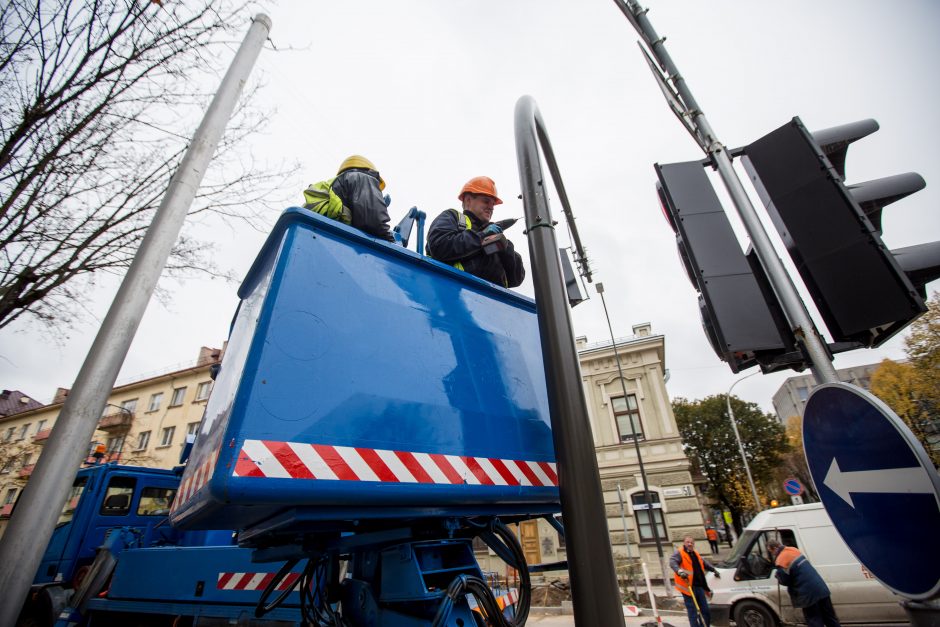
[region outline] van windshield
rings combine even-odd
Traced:
[[[740,560],[742,554],[749,546],[752,540],[757,532],[753,530],[745,530],[738,539],[734,546],[732,551],[728,557],[720,564],[724,567],[734,568]]]

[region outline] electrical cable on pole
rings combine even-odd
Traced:
[[[668,583],[667,570],[662,542],[659,532],[659,525],[655,519],[649,486],[638,438],[634,414],[629,412],[633,440],[644,490],[644,497],[662,571],[663,583],[667,597],[673,597],[672,588]],[[607,308],[606,303],[603,284],[599,282],[596,286],[596,290],[601,297],[602,304],[610,333],[611,340],[625,403],[627,398],[627,394],[621,362]]]

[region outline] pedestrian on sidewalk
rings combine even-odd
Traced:
[[[706,536],[711,548],[712,555],[717,555],[719,551],[718,543],[719,537],[717,531],[711,526],[706,526]]]

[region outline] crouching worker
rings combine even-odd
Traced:
[[[392,242],[394,239],[389,228],[390,219],[387,208],[391,198],[382,195],[385,183],[373,163],[361,155],[352,155],[341,163],[336,177],[310,185],[304,192],[305,201],[304,208],[352,226],[370,235]]]
[[[770,539],[767,544],[768,550],[775,561],[777,580],[787,588],[793,607],[801,608],[808,627],[841,627],[831,600],[830,591],[822,578],[808,560],[796,547],[783,546],[777,539]]]
[[[462,204],[462,211],[448,209],[435,218],[428,231],[427,252],[430,257],[503,287],[518,287],[526,277],[522,257],[515,251],[512,242],[505,237],[500,226],[491,222],[495,205],[503,204],[497,195],[494,181],[488,177],[482,176],[470,179],[463,187],[458,196]]]

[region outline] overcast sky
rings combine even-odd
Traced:
[[[502,199],[495,218],[523,216],[512,126],[515,102],[524,94],[534,96],[544,119],[596,278],[604,283],[615,335],[628,337],[634,324],[650,322],[654,333],[665,335],[669,395],[697,398],[726,391],[737,378],[711,351],[700,325],[695,291],[686,277],[655,193],[653,164],[699,159],[702,153],[670,112],[636,46],[637,36],[611,0],[572,2],[556,0],[374,1],[350,0],[343,2],[285,2],[267,9],[274,22],[271,37],[254,70],[265,85],[258,104],[273,111],[271,126],[249,148],[252,158],[297,160],[302,168],[291,184],[299,205],[304,185],[332,176],[343,157],[359,152],[375,162],[388,184],[393,225],[415,204],[431,217],[456,204],[459,188],[470,176],[487,175],[495,179]],[[649,16],[721,141],[730,147],[749,143],[798,115],[811,131],[870,117],[880,122],[881,130],[849,150],[848,183],[909,171],[919,172],[928,182],[927,189],[886,209],[883,221],[885,242],[891,249],[940,239],[940,139],[936,61],[940,56],[940,5],[933,1],[697,2],[648,0]],[[151,303],[118,380],[123,382],[194,360],[201,345],[221,347],[237,302],[236,285],[196,279],[174,289],[170,306]],[[117,286],[105,279],[90,297],[88,321],[57,342],[36,327],[22,324],[0,331],[0,385],[49,403],[56,387],[71,387]],[[216,242],[219,262],[243,277],[266,235],[237,225],[207,231]],[[593,342],[609,338],[601,302],[591,285],[592,299],[574,309],[575,332]],[[753,377],[735,388],[735,394],[772,412],[771,396],[789,374]],[[903,357],[900,335],[878,350],[858,351],[837,358],[837,367]],[[528,263],[527,248],[520,224],[509,233]],[[554,218],[561,220],[561,208],[552,192]],[[519,290],[532,295],[531,277]],[[558,229],[561,244],[569,243],[564,228]]]

